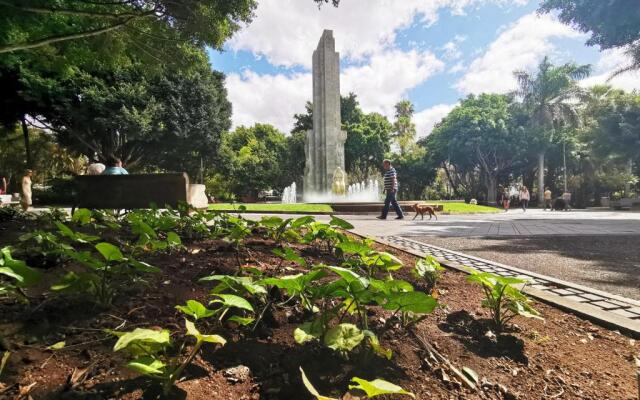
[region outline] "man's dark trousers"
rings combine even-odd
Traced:
[[[400,218],[404,217],[402,210],[396,199],[396,191],[387,191],[387,192],[381,217],[386,218],[391,204],[394,208],[398,217]]]

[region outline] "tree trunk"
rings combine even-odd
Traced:
[[[544,193],[545,189],[544,184],[544,173],[545,155],[544,150],[538,154],[538,206],[542,208],[544,201]]]
[[[23,134],[25,148],[26,164],[28,169],[34,168],[33,167],[32,162],[32,158],[30,146],[30,141],[28,129],[26,121],[26,116],[23,115],[21,119],[21,123]]]
[[[497,203],[497,176],[492,176],[488,174],[487,175],[487,182],[486,186],[487,190],[487,204],[490,205],[496,205]]]

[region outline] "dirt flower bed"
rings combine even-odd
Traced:
[[[214,311],[219,303],[210,304],[213,290],[221,280],[199,281],[204,277],[217,276],[270,278],[309,273],[315,265],[340,266],[351,258],[320,240],[308,241],[277,236],[277,230],[248,224],[244,233],[233,232],[236,220],[225,221],[224,235],[203,235],[172,227],[183,239],[174,246],[158,244],[170,236],[160,232],[134,252],[125,243],[140,242],[140,231],[125,224],[115,230],[98,230],[101,239],[120,246],[125,256],[160,270],[129,277],[117,289],[110,305],[99,305],[84,293],[59,293],[51,290],[69,270],[79,274],[82,269],[78,259],[71,259],[38,271],[43,275],[37,284],[19,290],[28,297],[28,304],[15,296],[4,296],[0,301],[0,332],[4,354],[9,354],[0,376],[0,398],[67,399],[132,399],[163,398],[161,382],[125,367],[131,357],[113,348],[120,339],[110,331],[130,332],[137,328],[168,331],[176,346],[167,352],[182,362],[194,348],[197,340],[185,333],[185,319],[194,323],[202,334],[220,335],[227,343],[205,342],[171,387],[166,398],[207,399],[314,399],[303,383],[300,367],[319,394],[336,398],[353,399],[364,398],[365,392],[350,388],[353,376],[371,381],[380,377],[423,399],[637,399],[638,391],[634,358],[639,356],[639,345],[633,339],[537,302],[530,305],[545,319],[516,317],[499,333],[488,310],[480,305],[485,297],[482,286],[468,281],[467,275],[452,270],[442,270],[433,291],[411,271],[419,260],[411,255],[377,245],[368,245],[378,252],[387,252],[403,263],[401,269],[392,268],[394,280],[409,282],[416,291],[428,291],[438,304],[433,311],[405,315],[373,299],[362,315],[351,311],[349,303],[330,316],[331,327],[338,322],[359,327],[362,320],[376,336],[380,347],[359,345],[352,350],[334,350],[320,340],[307,340],[301,345],[298,328],[311,320],[315,308],[338,307],[338,303],[317,298],[305,308],[304,299],[276,285],[264,285],[266,290],[260,302],[247,295],[254,312],[234,308],[223,316],[191,319],[175,307],[194,299]],[[41,221],[16,224],[10,233],[0,230],[3,245],[16,240],[15,232],[32,233]],[[78,233],[97,234],[90,221],[64,222]],[[319,286],[336,279],[338,270],[330,270],[315,281]],[[80,249],[91,249],[95,241],[68,239]],[[373,275],[385,280],[391,271],[379,271]],[[394,394],[379,398],[410,398],[406,395]],[[20,254],[17,244],[13,254]],[[302,233],[315,229],[308,226]],[[240,317],[236,322],[229,315]]]

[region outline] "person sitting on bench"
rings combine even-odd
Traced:
[[[102,175],[128,175],[128,171],[122,167],[122,161],[118,158],[114,157],[110,157],[107,161],[107,165],[106,169],[102,173]]]

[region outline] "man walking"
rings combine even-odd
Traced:
[[[384,190],[386,194],[382,215],[375,218],[384,220],[387,216],[390,206],[393,205],[397,215],[396,219],[403,219],[404,217],[402,210],[396,199],[396,195],[398,188],[398,184],[396,170],[391,164],[390,160],[386,159],[383,162],[383,167],[385,171],[384,176]]]

